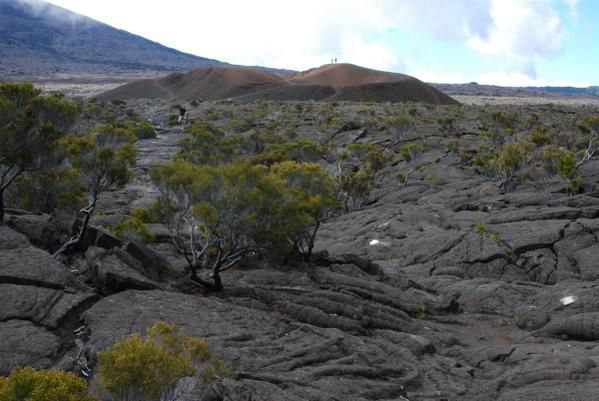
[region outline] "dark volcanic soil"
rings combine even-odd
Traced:
[[[432,104],[455,105],[456,101],[438,90],[412,77],[406,75],[373,70],[349,64],[329,64],[302,73],[279,75],[269,73],[252,68],[228,67],[215,67],[194,69],[184,74],[174,74],[161,78],[135,81],[98,95],[98,99],[105,100],[151,99],[182,100],[205,99],[209,100],[232,99],[239,101],[272,100],[283,100],[322,101],[401,102],[414,101]]]
[[[379,183],[364,207],[333,218],[322,227],[317,240],[318,255],[311,266],[271,266],[250,259],[225,274],[225,292],[207,296],[182,277],[185,262],[170,244],[169,232],[161,225],[151,225],[157,241],[146,246],[117,239],[96,228],[86,253],[64,263],[56,261],[43,249],[51,239],[62,236],[48,216],[14,212],[9,217],[10,227],[0,227],[0,375],[19,364],[80,370],[79,346],[85,351],[95,386],[95,353],[127,334],[140,331],[158,319],[177,323],[186,333],[207,337],[215,353],[235,366],[235,377],[185,395],[185,400],[273,400],[277,401],[338,400],[408,400],[413,401],[472,400],[596,401],[599,390],[599,218],[599,161],[593,160],[581,169],[586,193],[568,197],[563,182],[547,182],[541,178],[522,181],[504,195],[491,180],[463,166],[458,153],[475,151],[488,139],[480,134],[480,116],[489,108],[469,107],[443,108],[418,105],[274,103],[246,104],[205,102],[195,109],[188,104],[192,118],[205,117],[228,132],[233,119],[254,117],[252,130],[275,123],[281,135],[291,126],[298,135],[339,147],[349,143],[380,143],[396,155],[381,172]],[[139,161],[134,180],[124,189],[104,196],[98,205],[104,212],[95,218],[95,225],[113,225],[135,206],[149,204],[158,194],[146,175],[150,165],[169,160],[176,152],[182,130],[166,126],[170,103],[155,101],[129,104],[160,129],[156,139],[138,141]],[[395,177],[404,167],[389,130],[376,118],[399,112],[412,112],[419,122],[400,141],[425,144],[422,164],[403,188]],[[598,111],[588,108],[538,106],[501,109],[537,115],[548,125]],[[439,132],[435,118],[449,112],[457,116],[457,129],[446,137]],[[459,141],[456,151],[450,141]]]

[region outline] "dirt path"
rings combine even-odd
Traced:
[[[156,127],[157,134],[156,138],[140,140],[134,145],[137,151],[136,164],[133,170],[133,177],[125,187],[119,190],[104,194],[100,197],[100,206],[106,213],[113,214],[126,214],[133,208],[142,206],[147,207],[151,205],[159,194],[158,190],[152,182],[150,176],[151,166],[165,163],[172,159],[179,150],[178,144],[184,136],[180,126],[163,128],[159,126]]]

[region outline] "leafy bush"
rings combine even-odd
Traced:
[[[309,225],[317,225],[323,206],[329,204],[334,192],[334,185],[318,164],[286,162],[269,167],[262,165],[253,165],[246,161],[237,161],[219,166],[195,165],[186,161],[181,160],[153,168],[152,178],[161,191],[167,223],[176,240],[176,245],[187,260],[192,278],[217,291],[222,288],[220,273],[236,264],[249,252],[287,252],[289,247],[297,244],[297,239],[302,238]],[[201,268],[210,268],[212,283],[197,277],[197,271]],[[311,248],[303,248],[311,252]]]
[[[201,338],[189,336],[177,330],[175,325],[162,322],[157,322],[146,330],[146,337],[136,333],[118,341],[113,346],[97,354],[101,385],[116,398],[123,401],[145,399],[155,400],[176,399],[178,391],[187,384],[198,382],[205,384],[230,376],[233,372],[226,363],[212,355],[207,342]]]
[[[56,255],[64,252],[70,248],[79,244],[82,240],[90,220],[96,208],[98,197],[103,192],[121,187],[127,183],[131,175],[130,168],[135,165],[136,150],[130,145],[137,139],[129,133],[118,130],[110,130],[108,126],[103,126],[96,133],[82,136],[72,134],[62,139],[61,143],[67,150],[69,160],[74,169],[80,174],[82,184],[88,196],[88,205],[80,210],[84,217],[78,234],[74,236],[57,251]]]
[[[142,220],[134,216],[130,216],[125,219],[119,223],[112,227],[109,227],[108,230],[113,233],[122,238],[140,240],[147,243],[153,242],[155,239],[149,229],[146,225]]]
[[[409,132],[414,126],[414,122],[413,117],[406,115],[395,115],[386,118],[384,122],[393,136],[393,143],[396,144],[402,142],[406,137]]]
[[[410,143],[401,146],[400,151],[404,161],[406,163],[407,169],[405,172],[400,172],[397,176],[403,186],[407,185],[409,177],[415,170],[418,166],[420,160],[422,156],[424,149],[423,145],[416,143]]]
[[[156,137],[156,132],[153,126],[147,122],[130,122],[128,128],[132,130],[137,139],[148,139]]]
[[[338,184],[342,193],[344,207],[346,212],[348,212],[353,209],[357,209],[362,207],[368,198],[375,185],[375,176],[373,173],[363,170],[356,171],[347,171],[338,177]]]
[[[444,137],[451,136],[455,133],[456,129],[456,121],[454,118],[447,116],[443,117],[441,117],[437,119],[437,123],[439,128],[439,130],[443,135]]]
[[[269,146],[271,150],[278,151],[283,151],[286,155],[288,160],[292,160],[298,162],[314,162],[321,159],[325,152],[324,147],[306,139],[288,142]]]
[[[479,167],[482,174],[492,177],[496,181],[498,186],[502,192],[506,192],[521,170],[532,163],[533,152],[534,144],[526,140],[515,142],[507,143],[491,152],[489,148],[485,147],[480,149],[479,153],[475,156],[474,161],[475,165]]]
[[[4,195],[8,187],[20,176],[27,172],[40,171],[50,171],[62,162],[61,157],[57,154],[58,142],[74,124],[79,111],[77,105],[65,99],[63,94],[41,95],[41,91],[35,88],[29,83],[0,83],[0,226],[4,220]]]
[[[5,401],[96,401],[97,399],[89,393],[87,383],[82,379],[71,373],[55,370],[36,370],[30,367],[18,367],[11,372],[8,377],[0,377],[0,400]]]
[[[7,203],[15,207],[28,210],[50,213],[59,208],[65,210],[74,211],[85,199],[85,191],[81,184],[77,171],[60,167],[49,170],[41,170],[24,174],[16,179],[13,184],[8,190],[6,195]]]
[[[179,155],[180,158],[190,161],[196,164],[209,164],[213,165],[228,162],[242,154],[244,138],[240,136],[231,136],[227,137],[224,133],[208,122],[198,120],[186,128],[185,132],[191,134],[191,138],[187,138],[180,143],[182,150]]]

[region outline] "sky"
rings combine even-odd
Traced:
[[[408,74],[428,82],[462,83],[471,82],[509,86],[586,86],[599,84],[599,1],[595,0],[251,0],[49,0],[54,4],[188,53],[236,64],[303,70],[329,63],[332,58],[366,67]]]

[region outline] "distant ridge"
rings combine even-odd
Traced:
[[[599,97],[599,86],[592,86],[584,88],[574,87],[559,87],[555,86],[535,87],[512,87],[492,85],[484,85],[471,82],[472,83],[457,84],[431,83],[430,85],[450,95],[464,95],[485,96],[508,97],[570,97]]]
[[[573,95],[599,96],[599,86],[593,86],[581,88],[582,87],[574,87],[568,86],[564,87],[550,86],[546,86],[542,87],[527,87],[532,90],[533,90]]]
[[[232,98],[242,101],[269,100],[345,100],[349,101],[398,102],[411,101],[435,104],[458,104],[455,100],[438,90],[412,77],[405,75],[369,69],[350,64],[329,64],[305,72],[277,75],[247,67],[215,67],[195,69],[183,74],[173,74],[162,78],[139,80],[119,87],[98,96],[100,100],[143,98],[155,98],[185,100],[200,98],[210,100]]]
[[[219,61],[187,54],[72,12],[40,0],[0,0],[0,77],[19,75],[35,75],[61,72],[68,73],[138,71],[184,71],[197,67],[226,65]]]

